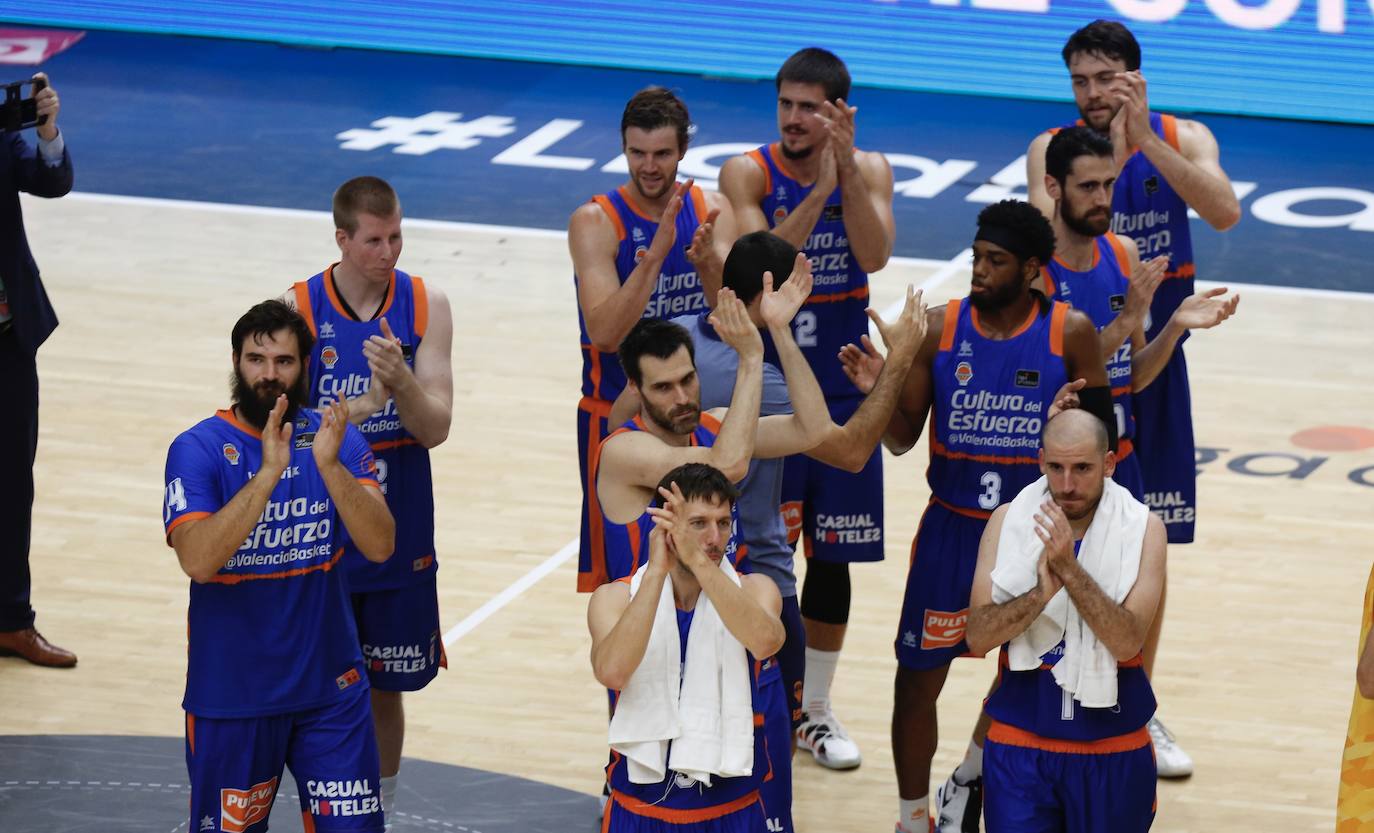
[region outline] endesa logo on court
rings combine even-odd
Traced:
[[[955,647],[964,638],[968,616],[968,607],[962,610],[950,612],[925,609],[921,646],[923,650]]]
[[[278,779],[274,777],[268,781],[256,784],[246,790],[234,789],[221,789],[221,822],[220,829],[226,833],[241,833],[251,826],[266,818],[274,800]]]

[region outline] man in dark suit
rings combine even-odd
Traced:
[[[44,86],[35,95],[41,123],[37,126],[38,148],[30,147],[19,131],[0,135],[0,401],[6,403],[0,409],[0,655],[16,655],[41,666],[74,667],[78,657],[49,643],[34,627],[35,613],[30,604],[29,553],[34,486],[33,473],[38,435],[38,382],[35,353],[58,323],[26,240],[19,197],[21,190],[40,197],[60,197],[72,190],[73,169],[56,121],[60,106],[58,96],[41,72],[33,77]]]

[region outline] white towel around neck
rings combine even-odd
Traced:
[[[1064,640],[1064,653],[1052,671],[1056,682],[1085,707],[1106,708],[1117,705],[1117,662],[1109,649],[1101,643],[1077,611],[1066,589],[1060,588],[1029,628],[1008,644],[1008,661],[1013,672],[1038,669],[1043,655]],[[1137,581],[1149,509],[1113,480],[1107,478],[1100,503],[1079,547],[1078,562],[1112,600],[1120,604]],[[1016,495],[1005,514],[999,538],[996,562],[991,576],[993,602],[1003,603],[1032,590],[1038,582],[1037,567],[1044,545],[1035,532],[1035,515],[1049,495],[1047,479],[1043,476]]]
[[[687,641],[686,657],[683,661],[670,573],[662,588],[644,657],[621,693],[609,729],[609,745],[627,759],[631,783],[646,784],[662,782],[669,768],[710,786],[712,776],[735,777],[751,774],[754,763],[754,719],[748,657],[743,645],[726,628],[704,590],[697,601]],[[635,572],[629,592],[634,599],[648,565]],[[720,568],[738,586],[741,579],[726,558]]]

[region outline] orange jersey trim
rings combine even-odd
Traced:
[[[302,817],[303,833],[316,833],[316,827],[311,813],[307,810],[302,810]]]
[[[1133,385],[1125,385],[1112,388],[1110,392],[1113,397],[1121,396],[1133,392]]]
[[[703,411],[700,416],[700,424],[714,434],[719,435],[722,425],[721,421],[707,411]],[[694,437],[691,445],[696,445]]]
[[[376,479],[370,478],[355,478],[360,485],[377,489],[380,491],[380,484]]]
[[[771,172],[759,149],[755,149],[748,151],[745,155],[756,163],[762,170],[765,176],[765,181],[764,196],[766,197],[772,190]]]
[[[938,455],[949,459],[970,460],[976,462],[999,464],[1015,464],[1034,463],[1038,464],[1039,460],[1038,456],[1024,457],[970,454],[963,452],[954,452],[947,449],[944,445],[934,438],[932,433],[930,452],[934,455]]]
[[[612,789],[611,796],[613,801],[631,814],[676,824],[688,824],[704,822],[719,818],[749,807],[760,800],[759,792],[756,790],[734,801],[711,807],[692,809],[674,809],[646,803]]]
[[[311,304],[307,282],[301,281],[293,285],[297,311],[305,321],[311,333],[318,338],[318,331],[313,316],[313,309]]]
[[[956,299],[948,302],[946,306],[941,339],[939,346],[939,352],[946,352],[952,349],[954,341],[961,301]]]
[[[601,446],[607,438],[624,429],[617,429],[603,439],[590,435],[590,431],[596,428],[602,416],[609,416],[612,406],[610,402],[589,397],[581,397],[578,408],[592,415],[593,425],[589,427],[589,440],[587,450],[587,463],[588,481],[584,486],[587,497],[591,563],[590,572],[578,573],[576,591],[582,593],[590,593],[610,580],[605,560],[604,521],[600,506],[597,484]]]
[[[190,512],[180,516],[171,523],[167,528],[166,535],[168,546],[172,546],[170,539],[172,533],[176,528],[184,523],[209,517],[212,513],[208,512]]]
[[[1177,119],[1173,115],[1161,114],[1161,127],[1163,131],[1163,137],[1170,146],[1175,150],[1181,152],[1177,131]]]
[[[1066,317],[1070,306],[1063,302],[1054,302],[1051,314],[1051,320],[1049,337],[1051,354],[1062,358],[1064,353],[1064,333]]]
[[[694,206],[698,224],[705,222],[708,212],[706,200],[704,193],[701,188],[694,184],[690,190],[689,196]]]
[[[429,307],[427,293],[423,279],[416,276],[411,276],[414,311],[414,321],[413,325],[417,338],[423,338],[427,329],[429,313]]]
[[[1019,325],[1017,329],[1002,340],[1010,340],[1026,332],[1039,316],[1039,310],[1032,306],[1032,310],[1025,320]],[[976,331],[985,338],[996,340],[983,329],[977,308],[971,305],[971,321]]]
[[[1118,462],[1128,457],[1135,452],[1133,444],[1129,438],[1121,438],[1118,442],[1118,450],[1116,454],[1116,459]]]
[[[1063,754],[1090,754],[1099,755],[1134,751],[1151,744],[1148,728],[1142,727],[1129,733],[1093,741],[1075,741],[1043,737],[999,721],[993,720],[987,736],[989,740],[1005,745],[1036,749]]]
[[[1131,272],[1129,262],[1129,257],[1125,247],[1120,238],[1115,234],[1111,232],[1107,232],[1105,236],[1116,257],[1117,262],[1123,274],[1129,279],[1131,276]]]
[[[1186,279],[1195,277],[1195,264],[1189,263],[1177,270],[1166,271],[1163,279],[1178,279],[1182,278]]]
[[[219,417],[241,431],[251,436],[256,439],[261,440],[261,432],[242,422],[236,417],[231,409],[220,409],[215,412],[215,416]]]
[[[359,320],[348,313],[336,292],[332,275],[332,270],[339,264],[331,264],[325,271],[323,278],[326,294],[335,310],[349,320]],[[395,274],[394,269],[389,277],[385,300],[382,309],[374,316],[379,318],[389,311],[395,300]]]
[[[854,299],[863,300],[869,297],[869,288],[864,286],[843,293],[825,294],[811,294],[804,303],[808,306],[819,304],[839,302]]]
[[[1041,267],[1040,275],[1045,291],[1047,297],[1054,297],[1057,291],[1055,282],[1048,267]]]
[[[779,142],[775,142],[768,145],[768,152],[771,159],[780,172],[786,176],[800,183],[801,181],[788,165],[786,159],[781,155]]]
[[[626,237],[626,231],[623,223],[618,213],[608,197],[604,195],[596,195],[590,200],[601,207],[612,223],[616,231],[618,241],[623,241]]]
[[[187,740],[189,749],[192,756],[195,756],[195,716],[187,711],[185,719]]]
[[[311,566],[273,573],[261,574],[239,574],[221,575],[217,574],[210,579],[210,583],[233,585],[247,581],[284,579],[296,577],[318,571],[328,572],[336,566],[346,549],[341,547],[329,561]]]
[[[1089,271],[1097,267],[1100,262],[1100,250],[1095,244],[1092,248],[1093,258],[1088,270],[1078,270],[1061,258],[1057,253],[1052,256],[1052,260],[1070,271],[1076,272],[1083,271]],[[1045,271],[1044,266],[1041,271]]]
[[[645,220],[656,224],[660,222],[661,218],[656,218],[652,217],[634,201],[628,189],[628,186],[622,185],[617,190],[627,205],[634,214]]]

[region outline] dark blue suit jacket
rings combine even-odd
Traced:
[[[73,171],[69,153],[65,149],[61,165],[50,168],[39,156],[36,146],[30,146],[19,132],[0,136],[0,279],[4,285],[13,318],[13,324],[21,345],[34,354],[58,323],[27,241],[18,192],[23,191],[41,197],[59,197],[69,192],[73,184]]]

